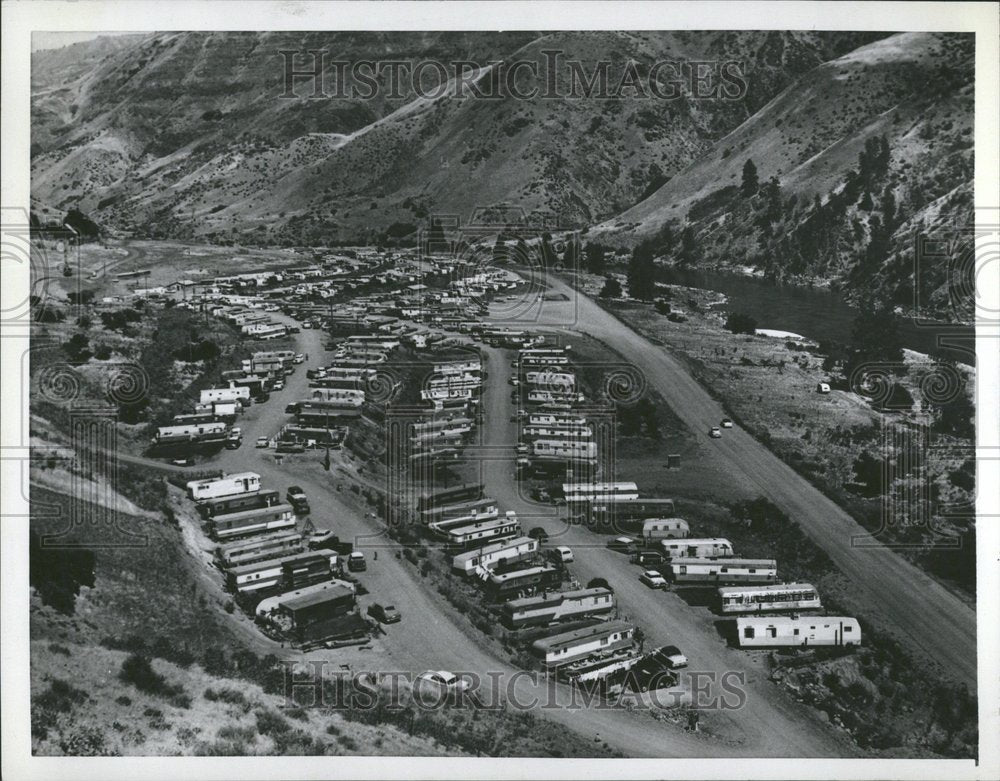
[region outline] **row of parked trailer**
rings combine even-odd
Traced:
[[[335,636],[357,637],[364,634],[365,622],[356,616],[355,585],[341,577],[343,554],[355,555],[339,546],[328,547],[319,540],[326,535],[308,535],[298,530],[294,504],[284,501],[277,490],[262,489],[258,473],[246,472],[188,482],[186,487],[210,535],[218,544],[215,551],[216,562],[224,574],[227,587],[241,604],[252,610],[260,621],[283,636],[303,644],[319,642]],[[288,493],[296,503],[302,505],[301,490],[293,486]]]
[[[628,537],[620,537],[611,541],[608,546],[631,553],[631,561],[644,566],[656,565],[658,569],[644,572],[642,578],[647,585],[665,587],[670,583],[680,586],[717,586],[717,610],[722,614],[736,616],[736,641],[740,647],[815,646],[853,646],[861,641],[861,630],[856,618],[816,615],[823,607],[819,592],[811,583],[783,583],[779,580],[777,562],[772,559],[738,557],[731,542],[724,538],[691,538],[689,525],[683,518],[647,518],[643,521],[641,541]],[[634,483],[609,484],[565,484],[563,490],[569,501],[589,508],[611,502],[615,504],[618,517],[634,518],[645,514],[639,511],[644,503],[670,501],[641,499]],[[774,613],[793,613],[783,617]]]

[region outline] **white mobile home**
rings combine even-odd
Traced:
[[[689,532],[689,525],[685,520],[678,518],[653,518],[643,521],[642,538],[649,544],[659,540],[670,539],[681,539],[686,538]]]
[[[742,648],[763,647],[849,646],[860,645],[861,631],[858,621],[852,617],[812,616],[796,616],[741,617],[736,619],[738,644]]]
[[[613,592],[605,588],[598,587],[563,592],[559,592],[512,600],[503,605],[503,622],[511,628],[535,625],[543,625],[575,618],[606,613],[612,611],[616,604]]]
[[[670,576],[673,581],[679,583],[705,584],[746,583],[777,583],[777,561],[771,560],[728,558],[679,558],[670,563]]]
[[[216,556],[221,564],[228,567],[236,566],[283,555],[288,555],[301,552],[306,548],[302,535],[294,531],[265,534],[253,538],[225,544],[218,547],[216,551]]]
[[[541,439],[534,441],[531,445],[531,454],[534,456],[556,458],[579,459],[595,459],[597,455],[597,444],[593,442],[582,441]]]
[[[197,501],[248,493],[254,493],[260,490],[260,475],[252,472],[230,474],[220,478],[201,480],[196,480],[186,483],[186,488],[191,498]]]
[[[805,583],[784,583],[728,587],[718,588],[720,610],[723,614],[758,613],[781,611],[815,610],[823,608],[818,590],[812,585]]]
[[[660,543],[667,558],[672,560],[685,558],[692,559],[701,559],[730,557],[734,555],[733,547],[729,540],[722,538],[687,538],[685,539],[661,539]]]
[[[517,536],[521,533],[521,527],[515,516],[487,520],[440,529],[435,526],[430,527],[436,530],[445,538],[448,549],[455,551],[461,551],[477,545],[481,546],[485,543]]]
[[[632,646],[635,627],[622,621],[613,621],[593,626],[559,634],[537,640],[532,645],[533,652],[541,656],[546,667],[557,667],[593,655],[603,655]]]
[[[241,400],[249,400],[250,396],[250,387],[231,386],[223,388],[210,388],[201,390],[200,395],[199,403],[203,405],[209,404],[217,402],[230,403],[237,402]]]
[[[480,548],[456,555],[453,559],[452,567],[456,571],[469,575],[484,570],[490,570],[503,562],[512,563],[523,560],[532,556],[538,552],[539,544],[538,540],[530,537],[518,537],[514,539],[492,543]]]
[[[156,441],[183,440],[196,440],[224,436],[228,426],[223,422],[212,422],[164,426],[158,428],[156,437]]]

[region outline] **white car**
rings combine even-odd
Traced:
[[[658,589],[665,589],[667,585],[666,581],[658,571],[654,570],[647,570],[642,573],[639,579],[644,584],[651,588]]]
[[[437,671],[428,671],[421,674],[415,679],[415,685],[419,687],[434,688],[440,691],[455,692],[459,692],[464,691],[469,688],[469,682],[448,671],[442,670]]]
[[[733,421],[728,418],[723,418],[721,422],[721,428],[733,428]]]
[[[721,438],[722,434],[719,427],[715,426],[710,429],[709,436],[712,438]]]
[[[272,390],[283,390],[285,386],[284,381],[280,380],[276,380],[273,384]]]
[[[256,441],[256,448],[268,448],[270,443],[268,437],[259,437]]]
[[[574,561],[573,551],[567,546],[557,546],[555,549],[555,554],[562,563],[569,563]]]
[[[304,354],[296,354],[293,358],[293,364],[302,364],[305,360]]]

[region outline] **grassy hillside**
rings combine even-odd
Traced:
[[[660,248],[667,257],[696,265],[753,267],[774,278],[831,280],[853,294],[873,291],[903,308],[913,304],[912,273],[914,232],[958,231],[972,219],[974,48],[971,36],[929,33],[905,33],[871,43],[811,70],[644,201],[593,231],[607,240],[629,243],[653,235],[668,224],[676,237],[686,230],[693,234],[693,250],[681,258],[678,243]],[[929,312],[952,320],[966,313],[952,311],[945,263],[922,266],[920,297]],[[750,160],[759,185],[746,187],[743,172]]]
[[[391,225],[420,225],[430,212],[468,214],[471,208],[507,201],[578,226],[605,219],[636,203],[694,161],[800,75],[879,34],[744,32],[621,32],[361,34],[311,33],[151,34],[97,60],[89,70],[63,64],[64,56],[39,53],[33,88],[33,195],[37,208],[64,209],[77,204],[104,225],[135,228],[152,236],[201,236],[224,242],[237,236],[263,243],[315,243],[378,235]],[[284,99],[282,50],[325,49],[331,60],[383,59],[534,63],[540,67],[537,82],[522,68],[517,88],[543,87],[545,51],[560,51],[563,62],[582,62],[588,79],[598,61],[609,61],[608,83],[618,84],[630,60],[644,78],[655,61],[743,61],[748,91],[736,99],[696,99],[686,74],[677,99],[564,99],[470,99],[448,95],[433,100],[418,97],[407,82],[398,98],[390,97],[386,77],[376,98]],[[502,78],[500,65],[481,73],[483,88]],[[569,92],[569,68],[565,65],[557,74],[559,86]],[[333,65],[328,65],[325,84],[333,91]]]
[[[595,744],[533,714],[469,703],[430,709],[403,696],[396,707],[339,707],[329,686],[327,707],[316,707],[308,686],[301,707],[287,707],[284,661],[302,657],[261,636],[233,613],[213,574],[184,549],[180,530],[159,514],[129,515],[119,512],[118,523],[77,525],[59,542],[83,547],[39,548],[37,538],[64,531],[72,502],[67,495],[32,485],[31,620],[32,751],[44,755],[400,755],[611,756],[608,746]],[[122,481],[136,488],[136,499],[155,506],[155,477],[142,480],[123,467]],[[135,535],[144,536],[135,547],[115,547]]]

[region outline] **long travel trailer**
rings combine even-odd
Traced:
[[[597,454],[597,446],[596,442],[566,440],[540,439],[531,443],[531,455],[541,457],[596,460]]]
[[[552,587],[557,587],[562,577],[560,570],[553,566],[547,564],[500,572],[493,572],[488,575],[486,586],[491,596],[498,601],[502,601],[513,596],[517,596],[527,589],[534,589]]]
[[[453,559],[452,566],[453,570],[469,575],[493,569],[501,563],[511,564],[528,558],[536,554],[539,548],[539,543],[537,539],[524,536],[489,544],[482,547],[456,555]]]
[[[733,558],[722,557],[720,558],[682,558],[670,563],[670,579],[680,584],[766,583],[777,583],[777,565],[775,560]]]
[[[476,500],[441,506],[421,511],[421,519],[425,524],[442,528],[459,525],[466,522],[489,520],[499,516],[499,507],[497,501],[488,497]]]
[[[199,403],[206,404],[216,402],[233,402],[241,400],[249,400],[250,396],[250,390],[246,387],[239,387],[232,386],[224,388],[210,388],[201,390],[200,394]]]
[[[335,587],[344,587],[356,594],[356,585],[348,581],[332,578],[332,579],[265,598],[258,603],[255,609],[256,618],[262,618],[277,610],[282,603],[289,600],[326,590]]]
[[[216,549],[216,556],[223,567],[230,567],[302,552],[306,549],[306,544],[301,534],[293,531],[287,531],[266,534],[248,539],[221,545]]]
[[[718,589],[720,613],[725,614],[757,613],[822,609],[822,604],[818,591],[813,585],[805,583],[788,583],[753,586],[723,587]]]
[[[860,645],[861,639],[861,628],[856,618],[833,616],[807,616],[794,616],[741,617],[736,619],[738,645],[743,648],[829,646],[843,647]]]
[[[241,494],[222,498],[206,500],[198,503],[197,508],[203,519],[209,519],[215,516],[273,506],[281,503],[280,493],[276,490],[270,489],[246,494]]]
[[[635,627],[623,621],[612,621],[572,631],[558,634],[536,640],[532,645],[533,652],[541,657],[546,667],[553,668],[596,654],[605,655],[615,651],[632,647]]]
[[[615,609],[616,602],[613,592],[603,586],[562,592],[558,592],[512,600],[504,604],[502,610],[502,623],[511,629],[515,629],[527,626],[544,625],[577,618],[607,614]]]
[[[483,485],[479,483],[466,483],[450,487],[427,492],[420,495],[417,502],[417,509],[422,512],[447,505],[478,500],[483,497]]]
[[[723,538],[687,538],[682,540],[671,539],[664,539],[659,542],[667,559],[700,559],[730,557],[734,555],[733,547],[730,541]]]
[[[463,551],[475,546],[494,541],[518,536],[522,531],[520,524],[515,517],[505,517],[488,520],[442,529],[432,526],[446,541],[446,550],[457,552]]]
[[[299,566],[315,566],[318,556],[325,560],[326,572],[322,574],[327,578],[337,562],[337,556],[334,552],[316,551],[289,555],[238,566],[230,568],[227,573],[227,584],[230,589],[240,593],[256,592],[281,586],[288,587],[299,587],[305,583],[294,584],[286,583],[285,570]]]
[[[186,483],[186,488],[191,499],[199,501],[256,492],[260,490],[260,475],[252,472],[230,474],[220,478],[194,480]]]
[[[564,483],[562,487],[565,500],[568,505],[575,505],[606,501],[623,502],[639,500],[638,485],[633,482],[579,482],[577,483]]]
[[[279,504],[273,506],[214,516],[209,521],[211,533],[215,539],[224,540],[266,532],[294,529],[296,524],[295,514],[290,504]]]
[[[643,521],[642,536],[648,545],[657,541],[667,539],[681,539],[686,538],[689,532],[689,524],[685,520],[678,518],[654,518]]]
[[[676,514],[676,507],[673,499],[665,498],[638,498],[634,500],[611,499],[594,501],[584,508],[585,512],[591,521],[606,524],[623,525],[638,524],[650,518],[658,518],[671,517]]]
[[[213,422],[187,423],[158,427],[154,442],[162,444],[170,442],[194,441],[225,436],[228,427],[227,423],[220,421]]]
[[[528,426],[548,426],[564,428],[583,428],[590,429],[587,418],[583,416],[571,414],[561,414],[552,413],[548,414],[530,414],[528,417]]]

